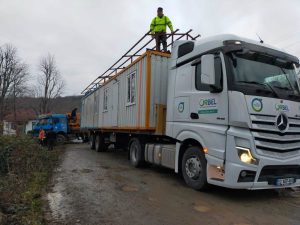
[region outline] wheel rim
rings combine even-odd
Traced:
[[[94,147],[94,139],[95,141],[94,136],[92,136],[89,138],[90,146],[90,147]]]
[[[99,148],[99,140],[100,142],[99,138],[100,139],[98,135],[95,139],[95,147],[97,151]]]
[[[187,176],[191,179],[195,180],[199,178],[201,174],[202,170],[201,163],[199,157],[195,156],[193,156],[186,160],[185,167],[185,169]]]
[[[57,143],[60,144],[64,143],[64,137],[60,136],[58,136],[57,139]]]
[[[131,146],[131,160],[134,162],[138,161],[137,160],[137,146],[133,143]]]

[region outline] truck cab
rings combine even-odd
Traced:
[[[199,41],[179,41],[175,43],[169,65],[166,130],[166,135],[177,140],[176,146],[175,167],[176,172],[183,172],[186,182],[196,189],[201,189],[203,182],[199,182],[199,173],[206,173],[205,179],[208,183],[231,188],[258,189],[300,186],[300,93],[297,72],[299,68],[299,59],[281,50],[262,43],[232,35],[221,35]],[[190,147],[197,147],[205,158],[204,162],[197,154],[186,156],[186,150]]]
[[[50,130],[54,131],[57,135],[57,142],[59,143],[63,143],[65,140],[66,136],[69,132],[68,119],[66,115],[64,114],[52,114],[48,115],[42,115],[38,117],[38,121],[36,125],[33,128],[35,135],[38,135],[40,129],[46,130],[44,131]]]

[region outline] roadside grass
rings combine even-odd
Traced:
[[[62,147],[58,147],[51,151],[41,147],[30,137],[25,136],[15,137],[1,136],[0,139],[0,225],[19,225],[24,224],[41,225],[46,223],[43,217],[43,201],[42,196],[54,169],[57,165],[59,160],[59,156],[62,151]]]

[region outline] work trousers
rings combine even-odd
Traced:
[[[51,138],[50,138],[48,139],[47,140],[47,144],[48,150],[53,150],[54,145],[55,143],[55,139]]]
[[[162,43],[163,49],[164,50],[162,51],[167,52],[167,43],[166,32],[159,32],[155,33],[156,46],[156,50],[159,51],[160,51],[160,46]]]

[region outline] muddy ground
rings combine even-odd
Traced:
[[[290,224],[295,225],[300,224],[300,192],[287,190],[278,192],[273,190],[261,191],[242,191],[213,187],[207,192],[197,192],[187,187],[181,178],[171,170],[157,167],[150,167],[142,169],[132,168],[129,163],[126,152],[110,150],[104,153],[98,153],[89,149],[88,144],[74,144],[68,145],[60,166],[55,173],[50,191],[46,197],[49,204],[46,216],[50,224],[115,225],[188,225],[213,224],[240,225],[255,224],[286,225]]]

